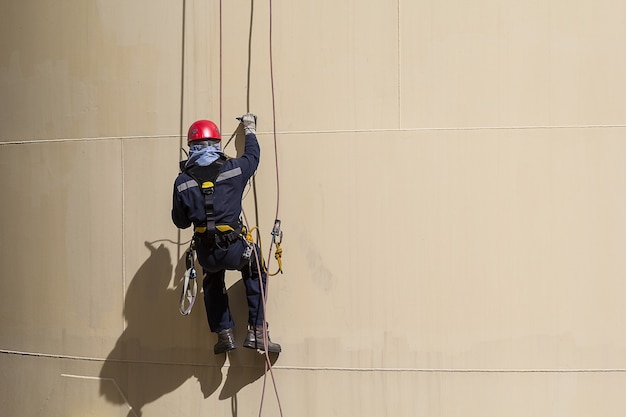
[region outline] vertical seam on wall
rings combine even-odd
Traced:
[[[179,132],[179,146],[181,149],[183,145],[184,119],[184,98],[185,76],[185,64],[186,42],[186,0],[183,0],[182,5],[182,17],[181,32],[182,30],[181,39],[181,63],[180,86],[180,109]],[[179,158],[180,156],[180,149],[179,151]]]
[[[179,161],[182,159],[181,154],[181,149],[183,149],[183,138],[185,137],[184,120],[184,102],[185,94],[184,96],[185,80],[185,65],[186,43],[186,27],[187,23],[186,18],[186,0],[183,0],[182,4],[181,43],[181,63],[180,86],[180,109],[179,132]],[[177,259],[180,259],[181,253],[181,230],[177,228]]]
[[[401,64],[401,23],[400,4],[400,0],[398,0],[397,5],[397,62],[397,96],[398,104],[397,102],[398,120],[398,128],[402,128],[401,103],[401,77],[402,73]]]
[[[123,139],[120,139],[120,148],[121,170],[121,194],[122,192],[121,198],[122,214],[121,212],[122,232],[122,284],[123,282],[122,294],[123,306],[125,306],[126,282],[126,258],[125,254],[126,250],[125,241],[125,234],[126,230],[125,225],[125,177],[124,154],[124,146]],[[126,329],[126,322],[123,314],[122,316],[122,328],[124,332]]]

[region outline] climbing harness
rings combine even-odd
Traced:
[[[226,157],[221,157],[216,160],[207,166],[202,166],[194,165],[183,170],[197,182],[204,197],[204,203],[206,215],[206,223],[203,232],[206,232],[209,236],[216,235],[216,230],[214,210],[214,190],[215,184],[221,169],[226,161]],[[197,229],[195,233],[199,233]]]
[[[238,240],[243,240],[246,244],[246,248],[242,254],[241,263],[241,267],[250,263],[250,259],[253,252],[253,243],[247,239],[248,233],[244,225],[239,224],[236,228],[229,225],[215,225],[216,233],[211,237],[207,233],[207,226],[201,226],[194,229],[195,232],[185,256],[186,268],[180,300],[180,311],[182,315],[189,315],[193,307],[197,293],[197,274],[195,268],[195,263],[196,253],[195,246],[197,242],[205,239],[209,239],[208,243],[212,244],[216,247],[226,250],[230,244]]]
[[[191,244],[185,255],[186,269],[183,286],[180,299],[180,311],[182,315],[189,315],[195,302],[197,291],[197,282],[196,278],[197,276],[195,268],[195,245],[193,239]]]
[[[191,167],[185,167],[183,162],[180,163],[181,170],[188,173],[199,186],[204,197],[204,202],[207,221],[206,225],[202,226],[196,228],[194,236],[186,253],[186,270],[180,300],[180,305],[179,309],[182,315],[189,315],[194,305],[197,293],[197,274],[195,268],[195,246],[197,234],[211,232],[214,236],[216,230],[213,206],[214,194],[214,183],[222,167],[226,160],[225,158],[219,158],[210,165],[203,167],[195,165]]]
[[[252,243],[245,239],[247,235],[246,229],[240,221],[233,225],[215,223],[214,201],[215,185],[222,174],[230,175],[227,173],[221,173],[221,170],[228,158],[223,156],[207,166],[198,166],[184,167],[183,171],[193,178],[194,185],[187,183],[186,187],[198,185],[204,197],[204,205],[206,217],[206,224],[197,225],[194,229],[194,236],[186,253],[186,269],[180,302],[180,313],[186,316],[190,313],[196,298],[197,290],[196,272],[194,267],[195,257],[195,246],[197,242],[225,250],[235,241],[244,240],[247,246],[242,255],[241,265],[249,264],[252,251]],[[184,307],[187,300],[188,305]]]

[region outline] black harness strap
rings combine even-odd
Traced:
[[[207,166],[199,166],[195,165],[185,169],[185,172],[193,178],[197,182],[204,197],[204,203],[206,215],[206,233],[210,236],[215,236],[216,232],[214,205],[214,190],[215,182],[223,166],[227,159],[223,156]]]

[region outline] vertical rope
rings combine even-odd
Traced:
[[[223,48],[222,41],[223,38],[222,33],[222,0],[220,0],[219,3],[219,126],[221,130],[223,127],[222,121],[223,121],[222,113],[223,105],[223,93],[222,64],[223,60],[222,53]]]
[[[275,163],[276,185],[276,192],[277,194],[276,201],[275,220],[279,219],[280,195],[280,178],[279,173],[278,152],[277,141],[276,116],[275,91],[273,57],[273,11],[272,0],[269,0],[269,63],[270,71],[271,93],[272,110],[273,138]],[[274,239],[272,239],[269,248],[267,262],[266,262],[268,271],[271,268],[269,267],[274,243]]]
[[[250,97],[251,75],[251,68],[252,62],[251,58],[252,54],[252,34],[253,28],[254,6],[254,0],[251,0],[250,22],[249,26],[248,49],[248,57],[247,80],[247,87],[246,108],[246,112],[249,113],[250,111]]]
[[[271,91],[272,110],[273,130],[274,147],[276,180],[277,197],[275,218],[278,219],[280,199],[280,186],[279,175],[278,156],[276,120],[275,92],[273,58],[273,11],[272,0],[269,0],[269,57],[270,69]]]
[[[276,187],[277,193],[275,219],[278,220],[280,200],[280,184],[279,175],[276,120],[275,91],[273,61],[273,9],[272,0],[269,0],[269,61],[270,71],[271,91],[273,135],[275,163],[276,183]],[[263,384],[263,394],[259,414],[261,416],[262,407],[265,390],[267,376],[268,370],[270,374],[281,417],[283,416],[282,407],[268,350],[269,341],[269,337],[267,329],[267,322],[263,322],[263,334],[265,349],[266,362],[264,379]],[[269,267],[272,249],[274,243],[274,239],[272,239],[268,253],[267,269],[269,272]],[[264,312],[266,312],[266,292],[261,284],[262,297]],[[266,287],[270,286],[268,281]]]
[[[278,219],[280,189],[279,178],[278,155],[276,126],[275,90],[273,68],[272,33],[273,29],[272,16],[272,1],[269,0],[269,52],[272,108],[272,119],[276,177],[277,197],[275,218]],[[266,383],[267,373],[270,372],[281,417],[283,413],[273,371],[268,349],[269,345],[269,338],[267,330],[266,311],[267,290],[269,285],[266,275],[265,285],[261,282],[260,286],[261,290],[262,306],[264,312],[263,335],[266,361],[261,400],[259,410],[259,417],[262,413]],[[223,98],[223,86],[222,71],[223,58],[222,29],[223,25],[222,16],[222,0],[219,1],[219,26],[220,36],[219,56],[220,110],[220,126],[222,126]],[[251,0],[250,29],[248,43],[248,61],[247,84],[246,111],[250,112],[251,56],[252,58],[252,35],[254,11],[254,0]],[[255,176],[252,179],[252,185],[254,196],[256,223],[259,224],[259,212],[257,202],[257,194]],[[258,269],[259,279],[261,279],[262,273],[262,256],[255,249],[254,254]],[[241,211],[247,227],[250,230],[246,216],[245,211]],[[268,256],[271,256],[272,246],[275,240],[272,239]],[[260,236],[257,231],[257,239],[260,249],[261,245]]]

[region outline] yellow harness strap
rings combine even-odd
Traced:
[[[234,231],[234,230],[231,226],[227,225],[216,225],[216,229],[220,232],[225,232]],[[203,233],[207,230],[206,226],[201,226],[193,228],[195,229],[193,230],[198,233]]]

